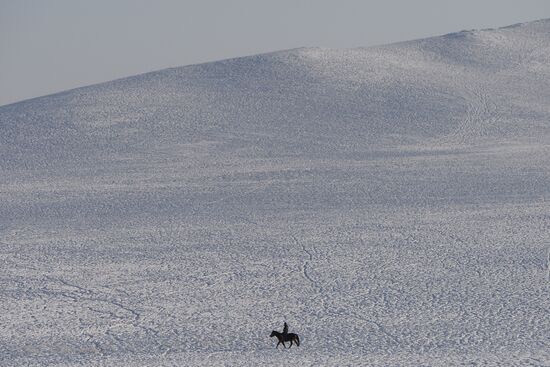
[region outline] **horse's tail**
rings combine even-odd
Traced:
[[[298,335],[295,335],[295,341],[298,347],[299,345],[300,347],[300,340]]]

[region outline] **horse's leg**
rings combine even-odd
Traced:
[[[293,343],[292,339],[291,338],[290,343],[289,349],[292,347]]]

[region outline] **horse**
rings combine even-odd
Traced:
[[[293,345],[293,341],[298,346],[300,346],[300,340],[297,334],[293,333],[283,333],[273,330],[270,335],[270,337],[277,337],[278,341],[276,348],[282,343],[285,348],[286,348],[285,342],[290,341],[290,346],[287,348],[289,348]]]

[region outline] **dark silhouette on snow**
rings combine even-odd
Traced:
[[[290,348],[293,344],[294,343],[298,346],[300,346],[300,340],[298,335],[294,333],[288,333],[288,326],[286,322],[285,321],[283,331],[282,333],[274,330],[271,332],[270,337],[277,337],[278,341],[276,348],[282,343],[285,348],[287,348],[284,342],[290,341],[290,345],[288,348]]]

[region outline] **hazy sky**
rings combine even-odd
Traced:
[[[348,1],[252,0],[143,1],[139,0],[0,0],[0,105],[76,87],[159,69],[220,59],[304,46],[318,46],[340,48],[375,45],[448,33],[465,29],[498,27],[520,22],[550,17],[550,1],[546,0],[413,0]]]

